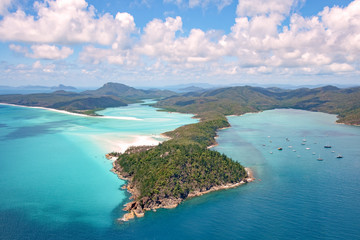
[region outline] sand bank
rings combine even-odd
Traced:
[[[165,139],[159,135],[128,135],[124,136],[124,133],[118,133],[99,134],[91,136],[94,141],[95,142],[99,143],[106,152],[115,152],[124,153],[129,147],[134,146],[155,146],[167,139]]]
[[[60,110],[51,108],[42,107],[32,106],[28,106],[13,104],[4,103],[0,103],[0,105],[7,105],[12,106],[29,108],[40,109],[51,111],[59,113],[71,115],[76,116],[87,117],[94,118],[113,119],[125,120],[136,121],[141,121],[144,119],[141,119],[133,117],[129,117],[113,116],[92,116],[84,114],[78,113],[69,112],[64,110]]]

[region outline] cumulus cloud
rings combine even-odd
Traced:
[[[246,5],[247,1],[239,1],[238,10],[242,8],[246,16],[240,16],[236,18],[229,34],[223,35],[214,30],[205,32],[200,29],[191,29],[188,35],[183,35],[183,25],[181,17],[169,17],[164,20],[156,19],[149,22],[144,28],[138,42],[135,42],[130,49],[117,48],[116,44],[106,49],[89,46],[85,47],[81,55],[81,60],[96,63],[104,62],[129,66],[144,66],[146,71],[165,72],[176,74],[194,69],[198,71],[232,75],[239,74],[267,74],[271,73],[284,74],[315,74],[323,72],[347,72],[354,71],[360,60],[360,0],[355,1],[345,8],[336,7],[326,8],[317,15],[310,17],[304,17],[298,14],[291,14],[289,25],[279,30],[285,15],[290,13],[291,8],[297,1],[282,1],[274,0],[264,2],[260,0],[255,6]],[[138,62],[145,57],[147,62]],[[271,6],[276,3],[276,7]],[[231,64],[228,63],[231,58]]]
[[[172,63],[177,63],[181,64],[186,63],[207,62],[222,56],[221,48],[218,48],[217,44],[211,41],[214,31],[205,32],[199,29],[192,29],[187,37],[176,37],[176,32],[182,32],[182,19],[179,17],[174,18],[168,17],[164,22],[160,20],[156,19],[147,24],[144,30],[144,34],[141,36],[141,40],[137,45],[135,49],[138,53]]]
[[[124,49],[112,48],[98,48],[94,46],[90,45],[84,47],[82,52],[81,52],[79,57],[82,63],[88,63],[95,64],[106,63],[119,65],[130,66],[134,66],[139,67],[138,62],[138,56],[134,54],[131,50],[127,49],[123,50]]]
[[[19,9],[15,12],[7,15],[0,21],[0,40],[7,41],[13,41],[37,43],[96,43],[105,45],[110,44],[116,41],[121,45],[126,45],[130,34],[136,30],[133,17],[127,13],[117,13],[115,17],[107,13],[101,16],[97,16],[96,12],[93,6],[89,6],[85,0],[50,0],[43,2],[35,2],[34,7],[37,13],[37,16],[28,15],[23,11]]]
[[[340,63],[334,63],[329,66],[329,67],[331,71],[336,72],[346,72],[354,70],[354,67],[348,64],[344,63],[338,64]]]
[[[31,48],[33,52],[31,55],[32,58],[51,59],[64,59],[71,55],[73,52],[74,51],[70,48],[68,47],[57,48],[59,47],[52,45],[41,44],[43,45],[35,45],[31,46]]]
[[[241,67],[258,67],[257,72],[265,72],[261,66],[283,68],[297,68],[301,70],[307,71],[317,65],[318,72],[323,70],[336,72],[341,71],[350,71],[354,70],[354,62],[359,62],[360,38],[360,1],[356,0],[344,8],[338,7],[326,8],[316,16],[306,18],[297,14],[291,15],[289,26],[285,26],[280,32],[278,29],[283,20],[283,15],[288,14],[294,1],[283,1],[276,6],[277,0],[268,1],[264,2],[259,0],[259,4],[254,4],[254,1],[249,2],[241,0],[238,6],[238,12],[239,16],[231,30],[230,34],[224,35],[219,44],[225,48],[227,55],[236,56]]]
[[[298,1],[294,0],[239,0],[239,1],[236,12],[238,16],[248,16],[250,17],[260,15],[276,14],[285,15],[289,13],[291,9],[291,7]]]
[[[64,59],[71,55],[73,52],[72,48],[66,47],[58,48],[57,46],[44,44],[31,46],[31,48],[32,52],[30,52],[28,48],[20,45],[11,44],[9,47],[12,50],[18,53],[21,53],[30,58],[46,59],[53,60]]]
[[[104,63],[117,65],[132,72],[141,72],[144,76],[154,74],[158,76],[200,76],[205,73],[209,76],[222,75],[237,76],[275,73],[285,75],[331,73],[340,73],[345,74],[358,71],[360,63],[360,0],[355,0],[346,7],[326,7],[315,16],[304,17],[296,13],[292,13],[292,9],[302,0],[239,0],[237,8],[237,16],[228,34],[220,33],[216,30],[204,31],[200,29],[192,29],[184,34],[182,17],[168,17],[164,19],[152,19],[140,32],[136,29],[133,17],[127,13],[97,15],[95,9],[83,0],[49,0],[42,3],[36,3],[37,16],[28,15],[20,10],[6,15],[0,22],[0,39],[4,41],[28,42],[33,45],[29,48],[22,43],[9,45],[10,49],[31,58],[50,59],[64,59],[72,54],[73,50],[63,45],[78,43],[85,44],[79,56],[82,63],[100,64]],[[175,0],[175,4],[185,4],[189,7],[205,6],[207,4],[230,4],[232,1],[190,0]],[[283,26],[285,17],[289,17],[289,25]],[[131,34],[136,35],[132,40]]]
[[[8,13],[8,9],[11,5],[12,4],[12,0],[1,0],[0,3],[0,16],[5,14]]]
[[[187,0],[189,1],[183,0],[164,0],[164,2],[169,3],[173,3],[179,6],[185,6],[191,8],[200,7],[205,8],[211,5],[215,5],[218,9],[219,10],[221,10],[232,3],[232,0]]]

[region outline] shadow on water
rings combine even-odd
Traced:
[[[61,132],[64,131],[60,129],[60,127],[65,128],[69,126],[70,126],[70,121],[56,121],[52,122],[44,123],[37,125],[31,126],[17,127],[16,130],[9,133],[2,138],[2,140],[12,140],[24,138],[33,137],[48,134],[52,134]]]

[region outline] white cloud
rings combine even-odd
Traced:
[[[80,58],[81,62],[95,64],[99,64],[104,62],[106,63],[119,65],[130,66],[134,66],[139,67],[138,62],[138,56],[133,54],[132,51],[128,50],[117,49],[111,48],[103,49],[105,48],[98,48],[90,45],[85,47],[84,48],[82,52],[81,51]]]
[[[30,56],[33,58],[50,59],[64,59],[71,55],[73,52],[73,50],[67,47],[62,47],[60,50],[57,46],[51,45],[41,44],[43,45],[35,45],[31,46],[31,48],[33,52]]]
[[[28,15],[23,11],[19,9],[15,12],[7,15],[0,21],[0,40],[7,41],[15,41],[37,43],[96,43],[106,45],[110,44],[116,41],[122,46],[128,44],[130,34],[136,30],[133,17],[127,13],[117,13],[115,18],[111,15],[107,13],[101,16],[97,16],[94,7],[90,6],[83,0],[50,0],[43,2],[35,2],[34,6],[37,12],[37,16]]]
[[[156,76],[160,78],[170,76],[178,78],[184,77],[191,78],[228,75],[235,78],[243,76],[265,76],[270,73],[285,76],[318,74],[340,72],[344,75],[359,71],[360,61],[360,0],[355,0],[345,8],[339,7],[326,8],[315,16],[307,17],[292,13],[292,9],[297,5],[298,0],[252,0],[240,0],[237,9],[237,16],[229,34],[224,34],[214,30],[206,31],[199,29],[191,29],[184,34],[182,17],[168,17],[164,19],[152,19],[140,32],[136,29],[133,17],[127,13],[117,13],[115,17],[108,14],[98,16],[94,8],[90,6],[83,0],[49,0],[42,4],[36,3],[38,16],[31,16],[19,11],[6,15],[0,22],[0,37],[4,41],[30,42],[31,47],[25,47],[27,43],[10,44],[9,48],[28,57],[44,59],[65,59],[73,53],[72,49],[63,45],[78,43],[85,44],[79,56],[82,63],[89,64],[115,65],[124,72],[146,76]],[[189,7],[202,7],[206,4],[228,3],[231,1],[177,0],[176,4],[189,4]],[[289,24],[280,29],[286,16],[289,16]],[[56,68],[48,67],[46,71],[52,71]],[[39,61],[38,68],[45,69]],[[10,33],[4,33],[9,28]],[[102,75],[100,71],[95,74]],[[135,34],[132,39],[130,34]]]
[[[21,53],[30,58],[46,59],[53,60],[64,59],[71,55],[74,51],[68,47],[62,47],[61,49],[54,45],[40,44],[42,45],[35,45],[31,46],[31,48],[32,52],[30,52],[28,48],[20,45],[11,44],[9,47],[12,50],[18,53]]]
[[[177,5],[180,7],[187,7],[192,8],[199,7],[206,8],[213,4],[215,6],[219,9],[217,10],[221,10],[232,3],[232,0],[187,0],[189,1],[183,0],[164,0],[165,3],[172,3]]]
[[[12,4],[12,0],[1,0],[0,3],[0,16],[3,15],[7,14],[8,13],[8,9]]]
[[[251,17],[259,15],[278,14],[285,15],[289,14],[290,11],[292,6],[297,3],[297,0],[239,0],[239,1],[236,12],[238,16],[247,16]]]
[[[28,53],[28,49],[25,47],[20,45],[10,44],[9,47],[11,50],[15,52],[24,54],[24,55]]]
[[[344,72],[353,71],[354,69],[354,67],[348,64],[344,63],[334,63],[329,66],[329,69],[334,72]]]
[[[35,61],[37,62],[34,62],[32,66],[34,70],[35,69],[39,69],[43,67],[40,61]]]

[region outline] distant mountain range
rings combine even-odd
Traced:
[[[81,113],[94,114],[94,110],[103,109],[103,108],[125,106],[131,103],[139,102],[143,99],[157,99],[174,95],[176,93],[166,90],[143,90],[137,89],[118,83],[107,83],[97,90],[90,90],[78,93],[76,92],[64,91],[63,88],[70,89],[74,89],[74,88],[61,85],[57,87],[52,87],[53,90],[62,89],[51,93],[18,94],[0,95],[0,102],[28,106],[38,106],[51,108]]]
[[[242,114],[250,112],[255,112],[277,108],[293,108],[314,111],[318,111],[335,114],[339,116],[338,122],[350,124],[360,124],[360,87],[342,89],[332,86],[326,86],[312,89],[306,88],[291,90],[276,88],[267,88],[244,86],[242,87],[231,87],[205,91],[206,92],[195,92],[185,93],[179,96],[170,97],[158,102],[156,106],[173,111],[191,113],[200,115],[211,112],[217,112],[225,115]]]
[[[62,84],[57,85],[59,86],[50,86],[52,87],[46,86],[31,85],[25,86],[14,87],[8,86],[0,86],[0,89],[13,89],[32,90],[51,90],[55,91],[60,90],[72,91],[76,91],[77,89],[77,88],[70,86],[66,86]]]
[[[95,96],[111,96],[120,97],[125,99],[129,101],[136,101],[140,99],[146,99],[168,97],[174,95],[175,93],[171,91],[167,90],[155,90],[157,89],[149,90],[145,90],[137,89],[123,84],[110,82],[103,85],[103,86],[98,89],[94,90],[90,90],[82,92],[82,94],[90,95]]]
[[[292,90],[274,87],[268,88],[246,86],[221,88],[208,90],[194,86],[189,86],[181,89],[188,92],[178,93],[167,90],[144,90],[135,88],[119,83],[107,83],[95,90],[89,90],[82,92],[72,92],[61,90],[50,93],[0,95],[0,102],[7,103],[30,106],[39,106],[65,110],[75,112],[88,113],[98,109],[109,107],[125,106],[128,104],[138,102],[144,99],[162,99],[155,106],[173,111],[196,114],[200,116],[214,112],[225,115],[240,114],[251,112],[255,112],[277,108],[291,108],[330,113],[339,115],[339,122],[350,124],[360,124],[360,87],[345,88],[345,89],[332,86],[326,86],[315,88],[303,88]],[[57,87],[51,89],[74,89],[71,87],[60,85]]]

